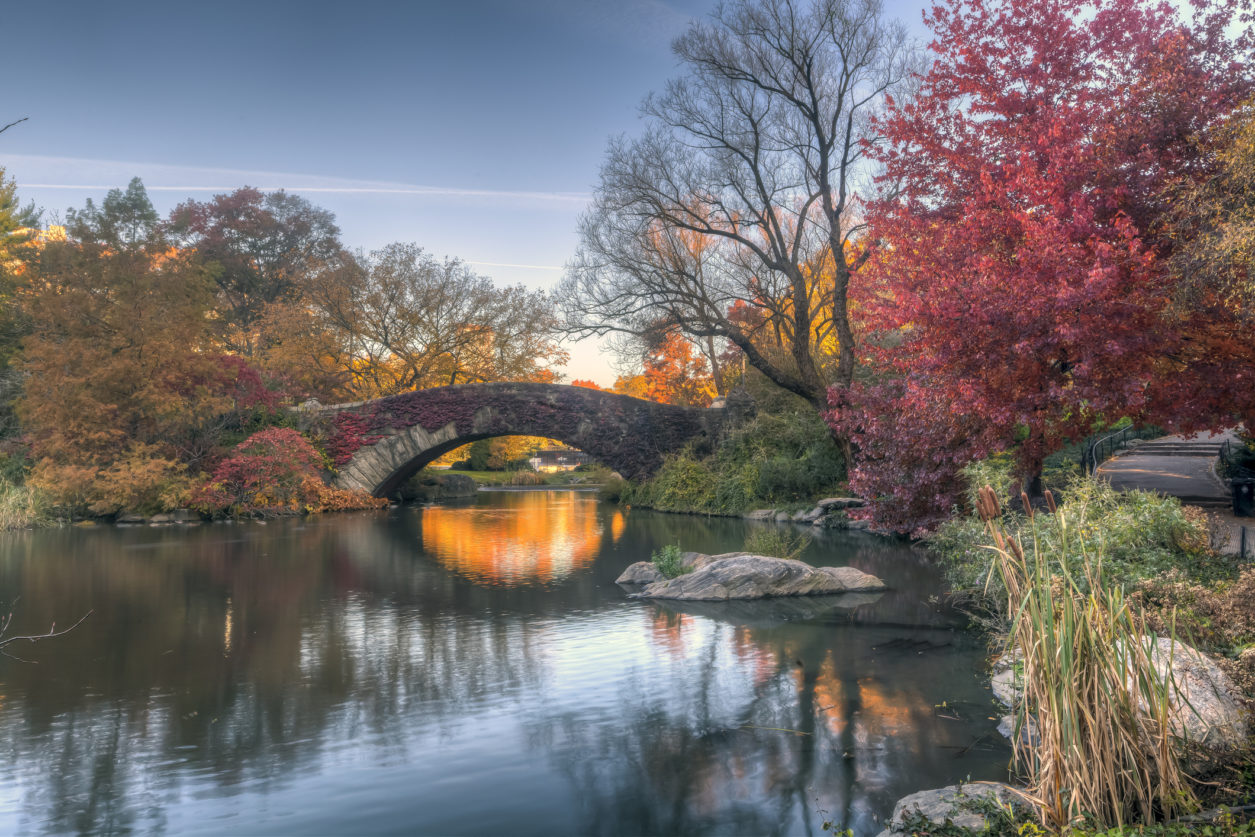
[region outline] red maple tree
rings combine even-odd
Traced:
[[[1249,91],[1248,37],[1232,40],[1224,34],[1237,4],[1198,2],[1192,24],[1183,23],[1169,6],[1131,0],[948,0],[926,15],[936,59],[912,101],[893,105],[881,123],[885,143],[872,151],[884,165],[883,183],[895,185],[895,196],[868,207],[878,249],[862,299],[869,329],[882,338],[868,341],[882,384],[858,386],[834,405],[833,426],[852,437],[865,456],[851,474],[851,487],[879,501],[878,522],[898,530],[920,525],[920,495],[943,516],[956,496],[956,470],[963,462],[1014,443],[1026,478],[1039,475],[1043,458],[1066,441],[1085,437],[1099,421],[1125,415],[1167,424],[1221,422],[1219,403],[1180,405],[1172,379],[1183,374],[1183,329],[1166,260],[1171,244],[1156,228],[1174,186],[1207,173],[1195,136],[1231,112]],[[921,481],[945,490],[918,492]]]

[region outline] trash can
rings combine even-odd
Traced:
[[[1238,517],[1255,517],[1255,478],[1235,478],[1231,482],[1233,509],[1234,515]]]

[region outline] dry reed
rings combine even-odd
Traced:
[[[994,543],[995,565],[1007,592],[1008,653],[1022,665],[1023,692],[1017,711],[1015,761],[1029,782],[1025,795],[1047,828],[1065,832],[1084,821],[1110,826],[1155,822],[1188,807],[1194,799],[1177,757],[1167,714],[1176,695],[1171,680],[1157,669],[1150,657],[1154,637],[1148,637],[1140,610],[1126,599],[1120,586],[1104,584],[1101,545],[1087,542],[1082,532],[1073,532],[1047,491],[1047,504],[1057,520],[1063,547],[1057,556],[1038,554],[1040,540],[1034,535],[1030,553],[1019,539],[1008,537],[1000,524],[1001,509],[991,487],[980,491],[978,510]],[[1081,556],[1070,563],[1068,554]]]

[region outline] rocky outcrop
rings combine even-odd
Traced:
[[[665,580],[665,577],[651,561],[641,561],[631,565],[616,579],[616,583],[622,585],[639,585],[648,584]]]
[[[1175,685],[1177,693],[1169,719],[1174,733],[1189,742],[1220,750],[1235,749],[1243,745],[1248,731],[1247,714],[1238,691],[1228,676],[1217,663],[1192,647],[1166,637],[1158,638],[1150,656],[1152,662],[1161,675],[1167,673]]]
[[[908,817],[922,817],[939,827],[949,822],[956,826],[969,829],[978,833],[984,830],[987,824],[985,815],[973,809],[973,804],[991,800],[1003,806],[1020,804],[1020,799],[1008,785],[985,782],[951,786],[914,793],[898,801],[885,829],[877,837],[891,837],[895,835],[908,833],[904,823]]]
[[[1169,722],[1174,733],[1183,740],[1215,750],[1230,750],[1243,746],[1249,727],[1247,714],[1239,691],[1219,664],[1185,643],[1163,636],[1157,639],[1149,657],[1161,676],[1165,675],[1174,683],[1172,707],[1169,713]],[[1008,654],[994,664],[991,689],[997,699],[1012,709],[1020,702],[1023,692],[1018,654]],[[1013,716],[1007,716],[999,726],[1000,731],[1013,729]],[[1033,731],[1030,727],[1022,732],[1031,738]]]
[[[721,556],[701,556],[692,561],[693,571],[676,578],[649,583],[635,597],[703,601],[720,601],[788,596],[820,595],[853,592],[869,593],[886,590],[886,586],[880,579],[850,567],[813,567],[801,561],[741,553],[733,553]]]
[[[627,585],[637,585],[654,583],[666,580],[664,576],[651,561],[641,561],[630,565],[616,580],[616,584]],[[687,573],[712,562],[720,559],[749,554],[742,552],[736,552],[713,555],[689,551],[681,554],[680,563]]]

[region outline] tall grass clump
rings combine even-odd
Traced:
[[[50,519],[49,509],[43,495],[33,486],[16,484],[0,479],[0,530],[22,529],[47,524]]]
[[[1028,780],[1026,795],[1045,827],[1062,832],[1087,821],[1112,827],[1167,819],[1192,803],[1193,794],[1177,760],[1168,714],[1176,694],[1171,680],[1152,663],[1153,637],[1148,637],[1142,612],[1126,599],[1121,585],[1106,583],[1103,542],[1075,525],[1046,492],[1051,514],[1036,515],[1023,496],[1028,522],[1024,537],[1007,533],[995,492],[987,485],[979,494],[977,511],[992,545],[994,572],[1005,590],[1005,613],[1009,626],[1006,652],[1023,665],[1023,693],[1017,709],[1015,763]],[[1049,535],[1037,525],[1049,520]]]

